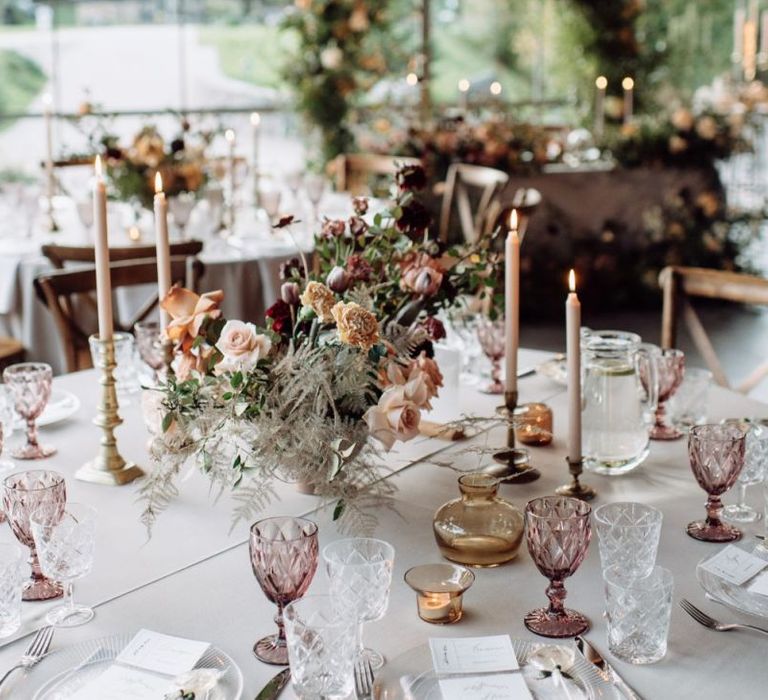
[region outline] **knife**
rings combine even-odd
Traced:
[[[641,696],[634,691],[616,672],[612,667],[592,644],[581,636],[577,636],[575,639],[576,646],[587,661],[594,665],[601,677],[615,687],[629,700],[642,700]]]
[[[255,700],[276,700],[285,686],[290,681],[290,668],[286,668],[273,677],[264,687],[255,698]]]

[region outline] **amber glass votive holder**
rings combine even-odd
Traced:
[[[553,416],[551,408],[543,403],[526,403],[517,407],[514,412],[516,439],[522,444],[538,446],[551,444],[553,432]]]
[[[404,581],[417,593],[417,608],[419,617],[426,622],[434,624],[451,624],[459,621],[463,614],[463,594],[474,582],[475,576],[471,569],[458,565],[441,563],[435,564],[419,565],[408,570],[404,576]]]

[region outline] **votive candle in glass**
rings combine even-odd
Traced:
[[[522,404],[514,411],[516,437],[521,444],[541,446],[550,444],[552,440],[553,422],[553,413],[549,406],[543,403],[533,403]]]
[[[474,582],[474,573],[465,567],[451,564],[428,564],[414,567],[408,570],[404,576],[405,582],[417,593],[417,610],[420,619],[433,624],[451,624],[459,621],[463,614],[463,594]]]

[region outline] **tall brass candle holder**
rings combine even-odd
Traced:
[[[502,410],[506,416],[507,422],[507,449],[498,452],[493,455],[493,459],[504,468],[488,470],[496,476],[502,479],[509,479],[509,483],[514,484],[529,483],[536,480],[540,477],[540,472],[536,469],[529,466],[529,455],[527,449],[515,447],[515,433],[514,416],[518,401],[518,391],[505,391],[505,404]]]
[[[583,457],[576,460],[572,460],[567,457],[566,459],[572,479],[570,483],[557,488],[555,492],[559,495],[574,497],[583,500],[591,500],[597,495],[595,490],[591,487],[583,484],[578,480],[583,471]]]
[[[88,482],[109,485],[121,485],[126,484],[144,475],[142,469],[136,465],[125,460],[118,451],[114,429],[122,423],[118,410],[119,406],[117,398],[114,370],[116,366],[113,340],[103,340],[97,337],[96,342],[98,349],[100,361],[102,393],[97,415],[93,422],[102,429],[99,450],[95,458],[82,466],[76,473],[76,478]]]

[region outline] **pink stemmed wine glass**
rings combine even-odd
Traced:
[[[485,318],[480,318],[477,329],[477,334],[482,350],[491,361],[492,366],[491,373],[491,382],[482,391],[489,394],[503,394],[505,388],[501,378],[501,369],[500,364],[505,355],[505,326],[503,318],[492,320]]]
[[[745,458],[745,433],[743,429],[733,424],[703,425],[692,427],[689,432],[688,451],[692,471],[698,483],[709,494],[706,505],[707,515],[706,520],[691,522],[686,529],[687,534],[696,539],[711,542],[727,542],[740,539],[743,533],[737,528],[720,520],[723,508],[720,496],[732,487],[738,478],[744,466]]]
[[[3,373],[3,379],[11,393],[16,411],[27,423],[26,444],[13,451],[12,456],[18,459],[39,459],[51,456],[56,453],[56,449],[39,444],[37,431],[36,420],[43,411],[50,397],[52,381],[52,370],[49,364],[28,362],[12,365],[6,368]]]
[[[266,597],[278,607],[275,619],[279,633],[262,638],[256,643],[253,650],[257,658],[267,663],[279,665],[288,665],[288,657],[282,609],[289,603],[303,596],[312,580],[318,565],[318,526],[313,522],[304,518],[284,517],[274,517],[261,520],[252,525],[249,544],[251,564],[255,576]]]
[[[528,501],[525,513],[527,543],[529,552],[540,572],[551,581],[546,592],[550,602],[549,606],[533,610],[525,616],[524,623],[529,630],[541,636],[559,638],[576,636],[588,630],[590,626],[589,620],[582,614],[564,607],[565,591],[563,580],[571,575],[578,569],[586,554],[591,537],[590,514],[592,509],[586,502],[570,497],[549,496]]]
[[[666,421],[666,403],[675,393],[683,382],[685,367],[685,357],[682,351],[675,349],[659,349],[652,357],[656,367],[656,372],[658,391],[657,396],[658,400],[655,418],[655,423],[650,432],[650,438],[658,440],[670,440],[679,438],[684,434]]]
[[[50,580],[43,575],[32,531],[31,518],[34,513],[42,509],[61,518],[66,504],[66,487],[64,477],[55,471],[30,470],[9,475],[3,481],[2,497],[4,510],[13,534],[21,544],[29,548],[30,552],[29,562],[31,569],[31,576],[24,589],[22,598],[28,601],[46,600],[62,597],[63,589],[60,583]]]

